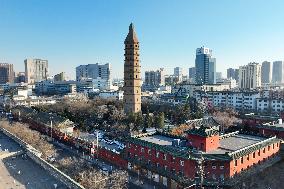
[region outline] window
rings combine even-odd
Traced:
[[[164,169],[167,170],[167,166],[165,164]]]
[[[216,178],[215,174],[212,174],[212,179],[215,180],[216,180]]]
[[[221,170],[225,168],[224,167],[222,164],[220,167]]]
[[[268,151],[270,151],[270,144],[268,147]]]
[[[260,156],[260,149],[258,152],[258,156]]]
[[[141,152],[144,153],[144,148],[141,148]]]
[[[274,148],[274,143],[273,145],[273,150]]]
[[[263,150],[263,153],[265,153],[265,147]]]
[[[156,158],[159,158],[159,152],[156,152]]]
[[[181,160],[180,163],[181,166],[184,166],[184,161]]]
[[[164,158],[162,159],[167,160],[167,156],[168,155],[164,154]]]
[[[151,155],[151,151],[152,150],[148,149],[148,154]]]
[[[253,158],[255,158],[255,151],[253,154]]]
[[[235,166],[237,166],[237,160],[235,160]]]
[[[247,159],[249,162],[249,155],[247,155]]]
[[[243,162],[243,157],[241,157],[241,165]]]
[[[212,169],[216,169],[216,163],[213,162],[212,165]]]

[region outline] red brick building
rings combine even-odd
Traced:
[[[243,125],[253,127],[259,124],[263,124],[265,123],[272,122],[276,121],[282,117],[284,117],[284,114],[280,116],[273,114],[275,115],[260,115],[252,113],[248,114],[246,114],[241,117],[242,119],[242,123]]]
[[[255,126],[259,129],[259,133],[260,133],[265,136],[276,136],[276,137],[281,139],[284,140],[284,124],[282,123],[282,119],[280,119],[281,121],[277,123],[270,123],[262,124]]]
[[[159,133],[147,135],[142,135],[130,138],[127,143],[126,148],[126,157],[128,161],[128,168],[155,181],[160,183],[169,188],[182,188],[191,186],[193,187],[198,183],[205,185],[226,185],[227,181],[233,177],[252,167],[256,166],[277,155],[280,147],[280,140],[275,137],[266,138],[259,136],[247,135],[236,132],[220,136],[217,127],[200,126],[202,127],[187,131],[187,138],[180,138]]]

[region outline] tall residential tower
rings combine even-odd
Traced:
[[[0,84],[11,83],[15,82],[14,81],[14,73],[13,64],[4,63],[0,63]]]
[[[211,50],[208,48],[200,47],[202,48],[197,48],[196,53],[195,65],[196,71],[196,81],[194,81],[198,84],[215,84],[216,82],[216,59],[214,58],[212,58],[212,50]]]
[[[36,83],[34,82],[39,82],[47,79],[48,75],[48,60],[36,59],[26,59],[25,61],[24,59],[25,67],[25,75],[26,83],[31,84]]]
[[[274,61],[273,63],[272,82],[275,83],[283,83],[284,81],[284,62],[282,61]]]
[[[239,71],[239,88],[242,89],[255,89],[261,86],[261,65],[257,63],[253,62],[254,63],[249,63],[249,64],[244,66],[240,66]]]
[[[133,113],[141,111],[141,72],[140,70],[141,68],[139,60],[139,42],[135,32],[133,24],[131,23],[129,27],[129,32],[124,42],[125,46],[125,52],[124,57],[125,55],[124,66],[124,109],[125,113]]]
[[[271,63],[267,61],[264,61],[261,66],[261,83],[269,83],[271,82],[272,72],[271,67]]]

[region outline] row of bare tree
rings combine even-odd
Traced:
[[[126,171],[120,170],[116,170],[109,174],[103,172],[96,169],[85,161],[81,159],[66,157],[68,158],[64,158],[57,162],[57,167],[69,175],[86,188],[90,189],[105,188],[113,188],[118,189],[127,188],[128,174]]]
[[[54,163],[55,166],[69,176],[78,182],[83,186],[88,189],[109,188],[113,188],[118,189],[127,188],[128,176],[128,172],[121,170],[116,170],[111,173],[107,175],[101,171],[95,168],[84,160],[79,158],[70,157],[66,157],[60,158],[60,152],[56,150],[52,143],[48,141],[46,136],[41,134],[38,132],[30,129],[27,124],[17,122],[13,122],[11,125],[8,121],[2,120],[4,121],[0,121],[0,125],[4,128],[18,137],[25,142],[29,144],[42,153],[42,158],[47,159],[51,156],[59,158],[59,160]]]
[[[52,156],[56,156],[57,154],[56,150],[53,146],[53,145],[48,142],[46,136],[42,135],[38,132],[30,129],[26,124],[15,122],[11,125],[10,124],[8,121],[0,121],[0,125],[7,130],[12,133],[25,142],[29,144],[42,153],[42,157],[46,159],[48,157]]]

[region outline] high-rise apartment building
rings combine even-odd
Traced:
[[[66,76],[65,72],[61,72],[61,73],[54,75],[54,81],[66,81]]]
[[[235,69],[235,78],[234,78],[238,83],[239,79],[239,69]]]
[[[177,76],[179,81],[182,81],[183,71],[184,70],[180,67],[175,67],[174,70],[174,76]]]
[[[219,80],[223,78],[222,73],[223,72],[216,72],[216,80]]]
[[[253,62],[254,63],[249,63],[249,64],[244,66],[240,66],[239,71],[239,88],[242,89],[254,89],[261,86],[261,65]]]
[[[165,85],[165,77],[164,68],[160,68],[159,70],[153,71],[145,71],[145,81],[144,85],[154,88],[159,88],[157,87]]]
[[[195,67],[191,67],[190,69],[189,67],[189,73],[188,71],[189,75],[189,81],[193,83],[195,83],[196,72],[196,68]]]
[[[272,74],[271,63],[267,61],[265,61],[262,63],[261,70],[261,83],[269,83],[271,82]]]
[[[24,83],[25,81],[25,72],[18,72],[15,77],[14,82],[17,83]]]
[[[14,74],[13,64],[4,63],[0,63],[0,84],[11,83],[15,82],[14,81],[14,77],[15,73]]]
[[[48,75],[48,60],[36,59],[26,59],[25,61],[24,59],[25,69],[25,75],[26,83],[32,84],[33,83],[42,81],[47,79]]]
[[[196,75],[195,79],[197,84],[215,84],[216,82],[216,59],[214,58],[212,58],[212,50],[211,50],[208,48],[200,47],[202,48],[197,48],[196,53],[195,65],[196,71]]]
[[[284,83],[284,62],[282,61],[274,61],[273,64],[272,80],[273,83]]]
[[[235,79],[235,69],[231,68],[228,68],[227,71],[227,79],[231,79],[229,78]]]
[[[140,112],[141,110],[141,68],[139,60],[139,42],[135,32],[133,24],[131,23],[129,27],[129,31],[127,36],[124,42],[125,46],[125,50],[124,57],[125,55],[124,66],[124,109],[125,113],[131,113]]]
[[[81,65],[77,67],[76,68],[76,80],[79,81],[89,79],[95,79],[99,77],[102,79],[109,80],[111,80],[111,66],[109,63],[103,64],[96,63],[96,64]]]

